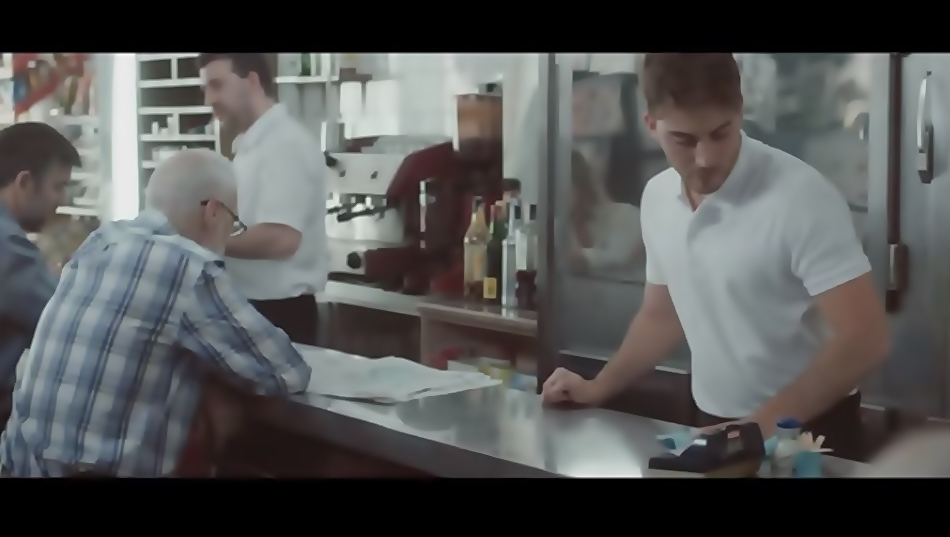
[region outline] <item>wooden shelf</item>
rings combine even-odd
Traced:
[[[98,217],[99,212],[96,208],[86,207],[62,206],[57,208],[56,213],[63,215],[87,217]]]
[[[139,139],[143,142],[158,142],[165,143],[188,142],[216,142],[216,134],[178,134],[170,133],[168,134],[142,134]]]
[[[185,87],[202,86],[201,78],[197,77],[192,78],[182,78],[160,79],[140,80],[139,87],[144,89],[151,88],[162,88]]]
[[[334,81],[334,79],[330,77],[316,76],[279,76],[274,79],[279,84],[321,84]]]
[[[161,106],[143,107],[139,109],[139,115],[192,115],[213,114],[211,106],[200,106]]]

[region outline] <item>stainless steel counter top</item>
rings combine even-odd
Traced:
[[[385,311],[404,315],[419,316],[418,305],[424,297],[403,294],[366,286],[331,281],[327,283],[324,292],[318,295],[318,300],[324,302],[331,302]]]
[[[460,300],[443,299],[432,297],[428,297],[419,302],[418,307],[419,315],[423,318],[428,318],[447,323],[531,337],[535,337],[537,332],[537,312],[511,308],[507,308],[496,305],[471,303]]]
[[[539,395],[498,387],[427,398],[392,406],[333,399],[310,394],[291,396],[290,401],[274,399],[262,401],[256,418],[269,424],[442,477],[648,477],[665,475],[647,469],[648,459],[664,451],[655,437],[688,429],[684,426],[602,409],[561,410],[543,407]],[[848,475],[861,464],[833,457],[825,457],[826,476]]]

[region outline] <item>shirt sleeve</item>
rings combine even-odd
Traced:
[[[31,338],[43,310],[55,291],[57,281],[50,272],[39,248],[28,239],[20,235],[7,235],[0,246],[0,316],[20,326]]]
[[[195,286],[193,297],[187,306],[183,322],[183,346],[221,369],[235,374],[252,382],[260,394],[273,395],[304,392],[309,384],[311,370],[295,348],[287,335],[273,325],[257,311],[237,289],[223,268],[223,263],[203,270]]]
[[[659,261],[657,257],[656,246],[651,244],[656,238],[650,236],[650,225],[648,221],[649,209],[643,204],[641,204],[640,214],[641,230],[646,257],[645,264],[645,276],[646,282],[655,285],[667,286],[667,280],[663,272]]]
[[[302,233],[307,226],[308,219],[313,215],[313,207],[324,198],[324,176],[325,164],[321,167],[322,161],[305,153],[299,142],[272,144],[272,153],[265,158],[261,168],[261,179],[257,193],[258,198],[254,204],[256,208],[253,221],[257,223],[283,224]],[[319,151],[318,146],[315,142],[314,151]]]
[[[789,202],[787,206],[790,211],[788,216],[787,237],[792,272],[800,279],[811,296],[816,296],[869,272],[871,268],[856,232],[849,208],[842,194],[832,184],[819,175],[802,182],[798,192]]]

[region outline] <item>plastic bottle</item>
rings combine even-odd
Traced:
[[[800,450],[799,437],[801,433],[801,423],[797,420],[793,418],[786,418],[777,422],[777,431],[776,435],[777,441],[771,462],[771,469],[772,477],[781,478],[789,478],[794,477],[794,472],[796,457]]]

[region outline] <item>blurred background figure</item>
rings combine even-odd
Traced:
[[[913,433],[899,440],[887,448],[868,465],[857,472],[855,477],[885,478],[899,478],[922,477],[945,478],[950,477],[950,430],[929,430]]]
[[[642,281],[645,252],[641,234],[639,209],[633,205],[611,201],[602,184],[595,179],[583,154],[576,150],[571,155],[572,188],[570,221],[573,238],[571,262],[575,270],[630,280]]]

